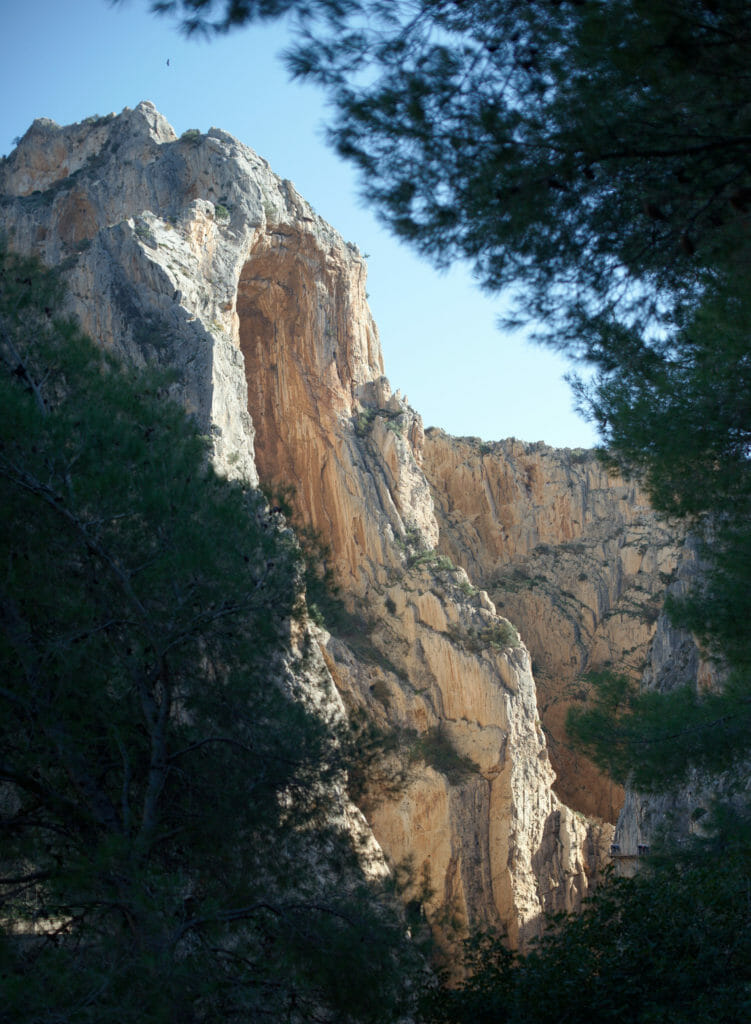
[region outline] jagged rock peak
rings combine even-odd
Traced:
[[[351,416],[357,390],[384,375],[378,336],[365,300],[366,264],[356,247],[347,243],[299,196],[291,182],[278,178],[262,158],[225,132],[214,128],[205,134],[190,129],[179,138],[151,103],[141,102],[135,109],[62,127],[44,119],[34,122],[13,153],[0,164],[0,191],[4,198],[4,229],[14,248],[36,252],[47,264],[67,266],[73,312],[90,333],[135,362],[152,361],[174,365],[179,370],[181,398],[206,430],[214,433],[217,461],[227,471],[255,478],[251,426],[242,382],[238,306],[240,292],[254,287],[272,297],[282,284],[247,275],[251,257],[274,276],[276,266],[307,277],[299,285],[313,290],[300,296],[315,306],[317,333],[326,343],[317,368],[336,392],[339,412]],[[335,309],[331,297],[338,292],[346,297],[344,308]]]
[[[80,170],[88,160],[97,155],[109,140],[111,129],[116,126],[122,137],[147,138],[157,144],[176,140],[174,130],[151,102],[143,101],[134,109],[127,108],[117,117],[112,113],[104,117],[92,116],[79,123],[64,128],[49,118],[37,118],[19,142],[9,161],[9,173],[4,181],[3,190],[15,195],[25,195],[35,189],[43,191]]]

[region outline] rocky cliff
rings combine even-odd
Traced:
[[[0,169],[0,228],[12,247],[63,269],[70,291],[70,309],[93,337],[135,363],[153,361],[176,370],[174,390],[213,441],[216,464],[226,473],[294,492],[295,524],[313,528],[328,544],[328,563],[341,587],[348,614],[335,628],[315,632],[327,668],[346,704],[397,738],[388,759],[401,785],[370,788],[365,806],[374,836],[405,882],[405,897],[446,939],[472,925],[503,927],[515,944],[537,933],[544,911],[576,907],[602,864],[613,830],[580,811],[612,819],[621,796],[565,751],[560,718],[580,670],[628,657],[637,671],[654,631],[660,588],[675,566],[675,551],[633,485],[609,479],[591,455],[507,442],[493,446],[423,430],[420,418],[385,378],[378,336],[365,299],[366,262],[265,161],[222,130],[176,134],[149,102],[131,110],[63,128],[44,120],[35,122]],[[530,650],[541,682],[538,699]],[[551,754],[560,776],[556,796]]]
[[[556,791],[563,801],[580,811],[614,822],[623,802],[623,792],[566,744],[565,717],[570,705],[585,698],[584,673],[614,667],[640,679],[649,661],[665,590],[675,574],[680,552],[674,533],[652,512],[646,496],[634,482],[608,472],[593,452],[551,448],[543,444],[525,444],[514,439],[488,445],[476,439],[453,439],[440,431],[427,432],[424,466],[434,497],[440,529],[439,549],[465,568],[475,584],[486,589],[495,604],[519,628],[533,659],[540,714],[557,780]]]

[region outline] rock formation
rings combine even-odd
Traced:
[[[624,793],[565,743],[565,717],[568,706],[585,696],[581,675],[612,666],[638,679],[646,668],[665,589],[675,573],[680,550],[673,534],[649,507],[648,499],[635,483],[609,473],[593,452],[551,448],[543,444],[525,444],[514,439],[490,445],[475,439],[449,437],[440,431],[427,432],[424,466],[434,495],[440,528],[439,549],[465,568],[475,584],[486,589],[495,604],[518,627],[532,655],[541,720],[548,737],[550,757],[557,775],[556,791],[564,802],[584,813],[615,822]]]
[[[0,228],[13,248],[64,270],[72,312],[95,339],[135,363],[152,361],[176,371],[173,389],[213,441],[215,462],[222,471],[279,490],[293,488],[294,524],[315,529],[329,547],[327,559],[344,596],[348,615],[330,632],[314,628],[325,664],[346,704],[399,739],[387,759],[403,782],[367,793],[368,821],[390,864],[405,877],[405,896],[447,941],[470,925],[501,927],[516,944],[538,933],[544,911],[576,907],[602,864],[613,829],[580,811],[612,819],[620,797],[563,751],[561,711],[581,670],[629,656],[636,672],[653,634],[661,586],[675,566],[675,549],[632,484],[610,480],[592,456],[511,442],[489,445],[423,430],[420,418],[385,378],[378,336],[365,299],[366,262],[260,157],[223,131],[175,133],[150,103],[64,128],[45,120],[35,122],[0,168]],[[546,731],[552,738],[560,791],[575,810],[556,796]],[[528,642],[541,680],[541,722]]]

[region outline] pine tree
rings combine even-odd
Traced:
[[[337,807],[344,769],[336,716],[326,719],[294,684],[291,624],[301,613],[301,555],[289,532],[276,528],[258,492],[217,476],[192,421],[163,395],[168,381],[154,373],[125,369],[57,315],[59,296],[48,272],[4,253],[0,268],[0,665],[0,1020],[36,1022],[196,1022],[224,1020],[393,1020],[405,991],[401,972],[409,957],[399,916],[365,878]]]

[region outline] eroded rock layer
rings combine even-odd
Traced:
[[[511,445],[486,451],[423,432],[421,420],[385,379],[376,329],[365,300],[365,261],[266,162],[225,132],[187,133],[179,139],[151,104],[65,128],[38,120],[0,167],[0,228],[14,248],[65,270],[71,309],[91,335],[135,363],[150,361],[176,369],[175,392],[213,440],[216,465],[226,473],[294,492],[295,522],[319,532],[346,602],[347,616],[330,632],[318,632],[322,656],[351,714],[359,709],[397,740],[384,762],[383,784],[371,782],[364,804],[371,827],[390,864],[405,879],[405,896],[447,941],[473,924],[500,927],[517,944],[538,933],[544,911],[576,907],[599,869],[613,830],[568,808],[553,791],[554,776],[538,708],[530,655],[515,626],[532,639],[544,675],[587,664],[592,644],[606,650],[620,642],[603,624],[651,557],[657,571],[671,571],[661,538],[640,531],[636,497],[625,489],[606,500],[607,483],[590,468],[566,469],[564,456]],[[582,608],[572,620],[543,589],[513,606],[498,577],[519,563],[539,572],[546,556],[539,545],[583,543],[585,522],[594,540],[578,587]],[[618,507],[631,542],[609,539],[597,516],[608,517]],[[563,553],[537,574],[559,585]],[[463,507],[455,489],[463,474],[467,495],[478,485],[473,507]],[[609,814],[614,800],[596,799],[591,808]],[[587,496],[571,483],[577,472],[587,479]],[[488,588],[515,622],[499,616]],[[646,644],[644,630],[635,630],[628,643]],[[615,559],[612,577],[602,566]]]
[[[674,534],[655,514],[637,485],[607,471],[593,451],[561,449],[511,440],[490,444],[469,438],[453,438],[433,429],[426,436],[424,468],[434,496],[440,528],[440,550],[464,567],[477,585],[486,589],[497,607],[517,625],[533,658],[539,709],[557,779],[556,790],[563,801],[582,812],[614,822],[623,801],[623,790],[601,775],[590,762],[566,743],[565,719],[568,708],[586,696],[583,674],[613,668],[639,679],[647,666],[666,587],[674,576],[681,551]]]

